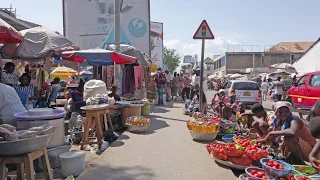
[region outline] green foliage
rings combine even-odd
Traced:
[[[168,66],[168,69],[172,74],[180,64],[180,57],[176,50],[177,49],[169,49],[165,47],[164,48],[164,59],[166,62]]]

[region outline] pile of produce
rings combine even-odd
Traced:
[[[24,139],[33,138],[39,136],[41,136],[53,133],[55,131],[56,127],[51,126],[49,127],[45,126],[33,127],[27,130],[18,131],[17,132],[15,127],[8,124],[4,124],[0,125],[0,142],[7,141],[15,141],[20,139]]]
[[[150,119],[148,118],[143,117],[139,116],[130,116],[132,117],[128,117],[126,121],[126,124],[132,126],[149,126],[150,124]]]
[[[187,128],[192,131],[196,132],[207,133],[213,133],[219,131],[220,126],[219,124],[212,121],[195,121],[197,122],[188,121],[187,124]]]

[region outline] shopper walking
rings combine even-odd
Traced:
[[[269,86],[266,80],[264,80],[261,85],[262,95],[263,100],[266,101],[267,96],[268,92],[268,86]]]
[[[157,72],[155,76],[156,84],[157,84],[158,100],[158,105],[164,105],[163,95],[165,92],[166,84],[167,82],[165,73],[164,73],[160,67],[159,67]]]
[[[184,99],[189,99],[190,97],[190,90],[191,92],[190,86],[191,80],[189,78],[185,77],[182,79],[183,84],[182,95],[183,102],[184,101],[186,100]]]

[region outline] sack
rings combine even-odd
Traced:
[[[162,85],[166,84],[167,80],[166,82],[166,77],[164,73],[165,72],[160,72],[158,75],[157,79],[157,83],[160,84],[164,84]]]

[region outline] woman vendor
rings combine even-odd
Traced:
[[[29,101],[31,101],[37,99],[38,99],[39,95],[37,88],[32,84],[31,83],[31,76],[27,73],[23,73],[19,80],[20,82],[20,84],[14,84],[13,87],[16,91],[21,100],[23,105],[27,108],[30,104]]]
[[[20,99],[15,90],[15,89],[10,86],[7,85],[0,82],[0,102],[1,100],[0,107],[0,124],[5,123],[5,124],[9,124],[14,126],[17,127],[17,121],[15,117],[14,118],[14,114],[27,111],[26,110],[26,109],[22,104]]]
[[[280,101],[275,104],[274,108],[276,113],[276,117],[272,124],[272,130],[268,133],[264,139],[260,140],[260,142],[264,142],[268,140],[273,140],[274,143],[278,143],[281,151],[285,158],[292,154],[293,159],[292,159],[294,163],[299,164],[305,164],[304,161],[309,161],[309,155],[316,143],[316,139],[311,135],[307,126],[299,117],[293,115],[290,110],[291,106],[290,102]]]
[[[113,85],[115,86],[112,86],[111,91],[112,92],[107,95],[112,98],[112,96],[115,100],[116,101],[121,101],[120,95],[117,93],[117,86]]]

